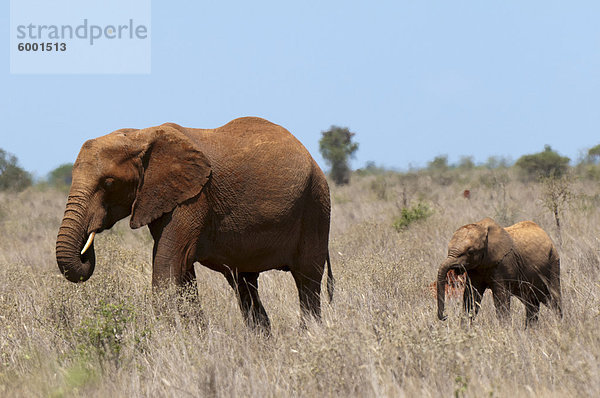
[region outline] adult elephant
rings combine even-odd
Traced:
[[[73,282],[84,282],[93,274],[95,263],[93,237],[130,214],[130,227],[134,229],[147,225],[154,240],[152,280],[153,287],[171,283],[180,286],[195,282],[194,262],[222,273],[236,293],[244,318],[248,324],[269,330],[269,319],[257,293],[259,272],[274,269],[290,271],[297,285],[302,311],[319,318],[321,281],[326,261],[328,274],[327,289],[331,300],[333,292],[333,280],[328,252],[328,240],[330,224],[330,195],[325,176],[304,146],[284,128],[260,118],[245,116],[216,129],[186,128],[170,123],[144,129],[122,129],[84,143],[73,168],[73,177],[65,213],[56,243],[56,255],[59,268],[66,278]]]
[[[511,295],[517,296],[526,306],[526,325],[537,319],[541,302],[555,309],[561,317],[560,262],[557,251],[548,235],[535,223],[531,221],[520,222],[504,229],[489,217],[478,222],[461,227],[454,234],[448,246],[448,256],[438,269],[437,285],[438,319],[445,320],[444,312],[446,275],[451,269],[460,274],[466,273],[467,277],[463,299],[465,312],[473,318],[478,312],[482,297],[486,289],[491,289],[497,313],[500,318],[505,318],[509,315]]]

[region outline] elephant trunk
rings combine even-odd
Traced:
[[[58,266],[63,275],[71,282],[83,282],[90,278],[93,273],[95,265],[95,254],[93,242],[88,240],[87,221],[86,213],[87,205],[87,196],[70,194],[61,226],[58,233],[56,245],[56,255]],[[82,252],[87,240],[89,245],[83,254]]]
[[[437,293],[437,303],[438,309],[437,314],[439,320],[444,320],[447,318],[444,314],[445,304],[445,295],[447,279],[447,275],[449,271],[452,267],[456,265],[454,259],[449,258],[441,264],[438,270],[437,283],[436,281]]]

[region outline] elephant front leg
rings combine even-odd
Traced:
[[[161,220],[149,226],[154,240],[152,278],[152,284],[154,296],[155,309],[158,313],[167,314],[171,312],[171,302],[164,300],[168,297],[162,294],[170,288],[175,288],[177,292],[175,297],[170,297],[175,303],[176,310],[182,318],[199,321],[203,330],[207,326],[203,312],[199,304],[196,276],[194,267],[195,255],[195,246],[189,242],[189,238],[194,235],[183,236],[179,232],[183,228],[177,228],[171,223],[162,224]]]
[[[198,294],[196,276],[194,266],[196,246],[189,240],[199,234],[186,222],[182,222],[168,214],[148,226],[154,239],[153,258],[152,285],[157,298],[158,293],[170,287],[175,287],[180,297],[176,299],[178,312],[183,317],[187,317],[190,307],[186,304],[190,303],[198,305]],[[194,311],[199,319],[204,320],[203,311],[198,306]],[[167,303],[157,303],[159,308],[164,307]]]
[[[167,214],[149,225],[150,231],[154,239],[152,283],[153,287],[157,288],[172,285],[179,287],[184,287],[187,285],[191,285],[195,286],[196,279],[194,267],[195,255],[195,246],[192,240],[197,234],[189,223]]]
[[[193,256],[190,256],[190,248],[186,248],[184,245],[178,246],[169,241],[161,240],[155,242],[154,247],[152,282],[153,288],[163,288],[172,285],[182,288],[196,285],[196,280]]]
[[[538,321],[538,316],[540,308],[540,297],[537,295],[540,295],[539,289],[531,283],[520,281],[518,291],[516,295],[521,301],[525,306],[526,310],[525,327],[530,326]]]
[[[194,266],[193,261],[186,267],[186,271],[183,272],[180,283],[177,284],[180,293],[187,301],[195,303],[199,301],[196,275]]]
[[[247,273],[229,273],[224,275],[230,285],[235,291],[242,314],[247,325],[251,328],[256,329],[260,329],[270,335],[270,321],[259,297],[258,290],[258,279],[259,273]]]
[[[465,313],[469,318],[469,319],[473,320],[478,313],[481,306],[481,303],[486,287],[485,283],[475,278],[471,278],[467,275],[463,297],[463,306]]]
[[[511,306],[510,302],[511,298],[511,294],[509,288],[498,282],[493,284],[491,289],[493,295],[494,305],[496,309],[497,317],[502,321],[506,322],[510,320],[510,310]]]

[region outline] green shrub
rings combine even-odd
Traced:
[[[545,177],[559,177],[566,173],[570,159],[566,157],[561,156],[548,145],[546,145],[544,151],[534,154],[525,155],[519,158],[515,164],[522,172],[527,179]]]
[[[101,381],[101,377],[91,364],[83,361],[76,361],[76,362],[64,369],[62,373],[63,380],[63,384],[50,393],[49,397],[81,396],[84,389],[89,388]]]
[[[393,223],[393,227],[398,231],[404,230],[411,224],[417,221],[426,219],[432,215],[433,211],[428,204],[422,202],[418,202],[417,204],[407,208],[407,207],[402,208],[400,216],[395,219]]]
[[[133,310],[131,306],[121,303],[117,304],[107,303],[101,300],[94,312],[94,316],[86,319],[82,323],[82,325],[76,332],[80,342],[78,349],[83,356],[90,356],[102,360],[108,359],[118,365],[124,344],[124,333],[128,325],[133,318]]]

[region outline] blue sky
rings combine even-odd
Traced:
[[[0,133],[0,147],[16,155],[23,167],[41,177],[60,164],[74,161],[83,141],[123,127],[147,127],[169,121],[192,127],[216,127],[242,115],[262,116],[291,130],[304,144],[321,165],[325,166],[318,152],[319,133],[333,124],[350,127],[361,146],[352,165],[359,168],[369,161],[400,169],[423,166],[437,155],[447,154],[451,163],[468,154],[483,163],[492,154],[516,159],[523,154],[541,151],[546,143],[561,153],[576,160],[581,151],[600,143],[600,2],[518,1],[415,1],[365,2],[342,1],[264,2],[153,1],[152,6],[152,60],[150,75],[11,75],[9,67],[9,6],[0,9],[0,21],[5,37],[0,46],[4,67],[0,76],[0,113],[3,127]]]

